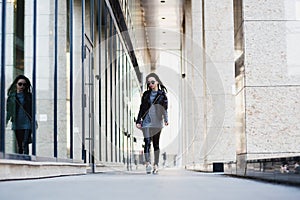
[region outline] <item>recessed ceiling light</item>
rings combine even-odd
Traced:
[[[161,33],[165,34],[167,32],[164,31]]]
[[[163,45],[166,45],[166,43],[163,43]]]
[[[165,17],[160,18],[163,19],[165,19]]]
[[[162,3],[165,3],[165,1],[163,0],[159,1]]]

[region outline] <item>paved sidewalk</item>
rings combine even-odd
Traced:
[[[274,184],[252,180],[229,177],[219,174],[212,174],[186,171],[175,169],[161,169],[158,175],[147,175],[141,170],[130,172],[112,172],[75,176],[31,180],[13,181],[6,181],[0,182],[0,200],[18,200],[16,199],[29,200],[63,200],[70,199],[74,200],[93,199],[110,199],[123,200],[127,199],[134,200],[153,200],[168,199],[172,200],[179,199],[193,199],[197,200],[206,199],[210,199],[215,200],[219,199],[226,200],[265,200],[300,199],[300,188],[298,187]]]

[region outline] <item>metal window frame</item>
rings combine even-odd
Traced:
[[[58,112],[57,108],[58,108],[57,102],[58,98],[58,58],[58,0],[55,0],[55,12],[54,21],[55,19],[54,28],[54,153],[54,157],[57,158],[58,156],[58,149],[57,151],[58,146],[57,141],[58,143],[58,128],[57,124],[58,118]]]
[[[2,42],[1,45],[1,100],[0,98],[1,104],[0,115],[1,119],[0,123],[1,125],[0,140],[1,138],[0,149],[0,153],[2,153],[2,155],[0,155],[0,157],[5,157],[5,124],[6,126],[5,117],[5,107],[5,56],[6,36],[6,0],[2,0],[2,23],[1,31],[2,29],[1,42]]]
[[[113,162],[113,122],[113,108],[112,93],[113,87],[112,83],[113,77],[112,78],[113,62],[113,32],[114,26],[112,18],[109,19],[111,19],[110,22],[109,34],[109,38],[108,40],[110,44],[109,57],[110,61],[109,59],[110,66],[109,64],[109,86],[110,104],[110,157],[111,157],[110,161]]]
[[[107,37],[108,20],[109,12],[107,6],[104,7],[104,11],[105,29],[105,42],[105,73],[104,71],[105,77],[105,125],[104,123],[105,129],[105,161],[108,161],[108,143],[107,138],[108,130],[107,123],[108,121],[107,116],[108,112],[107,107],[107,72],[108,54],[107,48],[108,50]]]
[[[102,52],[101,44],[102,36],[102,0],[98,0],[98,32],[99,48],[99,80],[99,103],[98,101],[99,109],[99,126],[100,124],[99,133],[99,160],[102,161],[102,147],[101,130],[101,122],[102,124],[101,115],[102,110],[101,101],[101,96],[102,98],[101,91],[101,83],[102,77],[101,79],[102,69],[101,71],[102,64],[101,66],[102,58],[101,56]]]
[[[36,114],[36,72],[37,54],[37,0],[34,0],[33,3],[33,60],[32,79],[32,102],[32,128],[33,139],[32,144],[32,155],[35,156],[36,156]]]
[[[70,28],[69,27],[70,35],[69,39],[70,49],[70,88],[70,159],[73,159],[73,120],[73,8],[74,10],[73,0],[69,0],[70,13],[70,17],[69,20],[70,20],[69,24]]]
[[[82,152],[82,161],[83,159],[85,163],[86,161],[85,142],[85,113],[84,109],[85,105],[85,101],[84,86],[84,82],[83,84],[85,74],[84,71],[84,67],[85,67],[84,63],[85,55],[85,47],[84,43],[85,37],[85,26],[84,28],[85,20],[85,0],[81,0],[81,18],[82,22],[81,27],[81,44],[82,42],[81,49],[81,66],[82,64],[81,72],[82,86],[81,84],[82,95],[81,93],[82,101],[82,108],[81,112],[82,124],[82,136],[81,140]]]

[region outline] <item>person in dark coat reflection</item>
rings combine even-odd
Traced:
[[[32,121],[32,101],[31,84],[28,78],[23,75],[18,75],[8,89],[7,107],[6,124],[10,121],[12,122],[12,127],[11,127],[15,134],[17,142],[18,154],[29,154],[29,150],[28,145],[31,139]]]

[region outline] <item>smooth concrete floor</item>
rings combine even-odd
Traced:
[[[209,199],[216,200],[273,200],[300,199],[300,187],[264,182],[260,181],[230,177],[221,174],[203,173],[180,170],[181,169],[161,169],[157,175],[152,174],[148,175],[143,171],[125,172],[112,172],[75,176],[71,176],[41,179],[12,181],[4,181],[0,182],[0,200],[57,200],[72,200],[76,199],[85,200],[105,200],[109,199],[124,200],[160,200],[189,199],[205,200]]]

